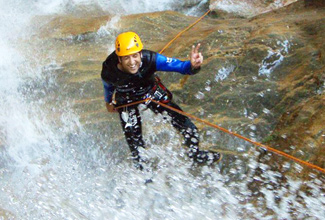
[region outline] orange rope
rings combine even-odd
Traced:
[[[200,21],[207,15],[212,11],[210,10],[209,10],[197,20],[186,28],[180,32],[168,43],[167,43],[163,49],[159,51],[159,53],[163,53],[165,49],[167,49],[178,37],[191,28],[195,25]]]
[[[114,109],[119,110],[117,109],[128,107],[134,105],[140,104],[145,102],[151,99],[148,98],[143,100],[138,101],[123,105],[115,107]]]
[[[147,99],[139,101],[125,105],[117,107],[116,109],[117,109],[137,104],[144,103],[144,102],[151,101],[157,104],[176,112],[180,114],[191,118],[196,120],[209,126],[220,130],[224,132],[232,135],[251,143],[262,148],[264,148],[272,152],[285,157],[299,163],[311,168],[322,172],[325,173],[325,169],[310,163],[302,160],[290,155],[278,150],[273,148],[254,141],[241,135],[237,134],[217,125],[204,120],[185,112],[172,107],[158,101],[148,98]]]

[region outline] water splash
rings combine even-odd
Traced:
[[[282,43],[282,41],[278,41],[277,44],[278,45],[282,47],[276,50],[275,51],[271,50],[268,51],[268,55],[263,59],[262,64],[259,65],[259,75],[266,75],[268,78],[274,70],[283,62],[285,55],[289,54],[290,44],[288,40],[284,40]]]
[[[235,67],[236,66],[232,65],[228,67],[222,67],[222,68],[218,70],[218,72],[215,77],[215,80],[216,82],[221,81],[227,78],[230,74],[231,73],[234,71]]]

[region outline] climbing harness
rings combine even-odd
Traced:
[[[172,94],[162,83],[159,77],[157,75],[155,78],[155,84],[154,86],[149,93],[145,95],[144,99],[145,99],[149,100],[144,103],[147,105],[151,102],[152,99],[157,100],[165,104],[170,102],[172,98]]]
[[[273,148],[269,146],[263,144],[252,140],[236,133],[230,131],[224,128],[212,123],[199,118],[195,116],[185,112],[172,107],[168,105],[163,102],[159,101],[156,100],[151,97],[148,97],[143,100],[138,101],[123,105],[116,108],[116,109],[125,108],[129,106],[135,105],[148,102],[153,102],[164,107],[176,112],[180,114],[196,120],[209,126],[220,130],[224,132],[237,137],[241,139],[251,143],[259,147],[287,158],[291,160],[306,166],[310,168],[315,169],[323,173],[325,173],[325,169],[318,166],[292,156],[281,151]],[[192,24],[190,25],[174,37],[159,53],[164,53],[165,49],[169,47],[171,43],[175,41],[182,34],[191,28],[212,11],[208,10],[207,12],[196,21]]]

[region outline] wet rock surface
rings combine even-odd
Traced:
[[[185,111],[248,137],[279,148],[324,168],[325,154],[324,150],[325,138],[324,96],[325,48],[324,42],[325,22],[325,8],[311,5],[306,6],[304,2],[300,1],[283,8],[250,19],[240,18],[219,19],[212,16],[205,19],[185,33],[164,51],[164,55],[186,60],[192,44],[201,43],[201,50],[205,59],[201,72],[194,76],[186,77],[176,73],[158,73],[167,87],[173,92],[175,101],[180,104]],[[113,51],[113,45],[116,34],[128,30],[135,31],[141,36],[145,47],[158,52],[178,33],[190,24],[194,22],[197,18],[170,11],[161,12],[131,15],[119,18],[101,14],[82,17],[75,16],[47,18],[48,22],[43,23],[33,42],[36,56],[48,56],[55,57],[57,63],[52,67],[44,62],[44,72],[56,75],[57,82],[49,87],[46,101],[50,108],[55,106],[56,89],[60,89],[75,110],[84,125],[101,131],[110,126],[114,129],[120,129],[119,121],[116,116],[107,114],[104,106],[102,86],[100,76],[101,64],[109,53]],[[214,130],[199,125],[203,137]]]

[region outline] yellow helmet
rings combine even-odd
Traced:
[[[139,52],[143,49],[143,45],[141,41],[139,36],[136,33],[132,32],[125,32],[118,35],[115,42],[115,51],[118,56],[125,56],[133,54]]]

